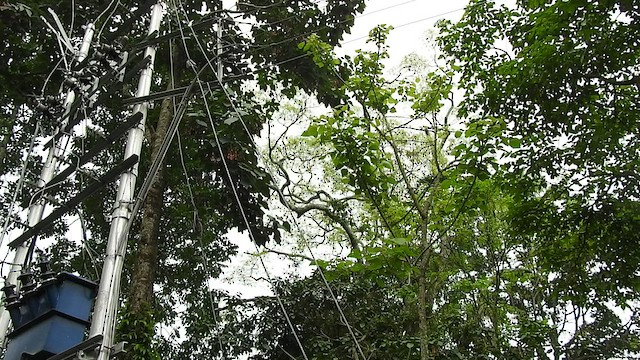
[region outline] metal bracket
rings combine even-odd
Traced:
[[[128,343],[124,341],[116,344],[111,348],[110,357],[111,358],[115,358],[115,359],[119,358],[125,354],[126,354],[126,352],[125,348]]]
[[[97,358],[103,337],[102,335],[97,335],[63,352],[53,356],[46,360],[92,360]]]
[[[21,245],[35,235],[51,226],[54,222],[73,209],[81,202],[89,196],[113,180],[123,172],[137,164],[139,156],[132,155],[121,163],[121,164],[106,172],[99,180],[94,182],[81,191],[64,205],[53,210],[48,216],[32,227],[29,228],[9,244],[10,247],[15,248]]]

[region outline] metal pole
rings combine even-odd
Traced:
[[[138,166],[136,165],[130,171],[123,173],[120,177],[115,206],[112,216],[110,231],[107,244],[106,255],[94,309],[89,337],[103,334],[103,344],[100,350],[99,360],[107,360],[110,354],[114,336],[116,316],[119,304],[120,281],[126,246],[119,246],[122,240],[126,241],[127,224],[131,216],[131,207],[133,203],[136,180],[138,175]],[[148,104],[144,103],[134,106],[133,113],[142,113],[142,119],[138,126],[129,131],[124,157],[127,158],[133,155],[140,155],[142,147]],[[150,92],[156,48],[151,46],[145,49],[145,57],[150,57],[151,61],[140,75],[136,97],[147,96]],[[163,14],[163,7],[161,1],[153,6],[148,34],[151,34],[159,29]]]
[[[94,34],[95,28],[94,24],[89,23],[85,29],[85,34],[82,42],[77,56],[79,61],[82,61],[87,57],[92,38]],[[80,121],[80,138],[86,138],[87,120],[88,119],[84,118]]]
[[[65,149],[59,148],[54,139],[50,146],[46,160],[37,183],[38,190],[42,190],[47,183],[54,177],[57,164],[58,157],[64,154]],[[11,284],[16,285],[16,289],[19,289],[20,285],[16,280],[22,269],[22,266],[28,254],[29,244],[30,243],[26,242],[15,249],[14,257],[10,271],[4,284]],[[46,201],[43,197],[30,206],[28,214],[28,225],[31,227],[35,226],[42,218]],[[80,62],[86,58],[91,43],[95,28],[93,24],[89,23],[86,27],[80,50],[77,55],[77,61]],[[0,316],[0,346],[4,348],[10,321],[10,317],[8,312],[3,307]],[[72,90],[67,92],[64,106],[65,110],[64,115],[65,120],[58,129],[63,129],[66,125],[68,121],[68,114],[75,99],[76,93]],[[68,144],[70,136],[65,134],[58,139],[58,144]]]
[[[222,25],[222,19],[218,19],[217,30],[217,74],[218,80],[222,81],[223,77],[223,73],[224,67],[222,60],[222,36],[223,32]]]

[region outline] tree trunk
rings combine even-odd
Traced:
[[[155,320],[153,310],[153,306],[155,298],[153,289],[159,264],[158,259],[158,250],[162,238],[159,232],[160,222],[164,213],[164,201],[163,197],[166,190],[165,176],[166,172],[166,160],[163,160],[151,185],[143,206],[137,251],[131,275],[131,282],[127,299],[127,308],[123,315],[122,325],[119,331],[121,339],[131,344],[123,360],[157,359],[162,357],[155,349],[153,345]],[[159,154],[174,114],[174,103],[170,97],[162,101],[157,123],[153,132],[147,128],[146,135],[150,144],[151,160],[155,159]],[[176,70],[174,76],[167,84],[166,90],[173,90],[182,77],[184,67],[176,64],[184,64],[181,51],[175,46],[172,54]]]
[[[430,351],[428,335],[429,327],[427,313],[427,286],[426,274],[422,271],[422,273],[418,280],[419,284],[418,304],[419,306],[419,322],[420,340],[421,360],[430,360]]]
[[[164,161],[151,186],[144,205],[137,256],[132,274],[132,281],[129,293],[129,311],[134,314],[139,314],[150,309],[153,299],[153,287],[158,260],[159,235],[158,231],[163,209],[163,195],[165,191],[164,173],[165,167]],[[171,99],[164,99],[162,104],[158,120],[151,144],[151,159],[155,159],[159,152],[173,115],[173,104]]]
[[[13,127],[16,121],[18,114],[18,106],[14,106],[12,111],[11,118],[7,120],[6,126],[3,126],[4,130],[2,134],[2,140],[0,140],[0,175],[4,175],[6,170],[6,165],[7,147],[12,136],[13,132]]]
[[[419,266],[420,275],[418,279],[419,295],[418,293],[419,317],[420,347],[421,353],[421,360],[427,360],[431,359],[431,348],[429,345],[429,323],[432,310],[432,305],[428,300],[429,298],[433,298],[433,296],[428,296],[428,292],[430,292],[427,279],[428,266],[431,256],[431,252],[430,245],[428,241],[428,235],[427,221],[423,218],[421,224],[421,246],[424,252],[418,264]]]

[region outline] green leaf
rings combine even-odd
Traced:
[[[316,125],[310,125],[302,134],[302,136],[311,137],[317,137],[318,135],[318,126]]]

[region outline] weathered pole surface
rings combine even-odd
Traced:
[[[94,309],[89,337],[103,335],[103,342],[98,359],[103,360],[109,359],[114,337],[116,317],[119,304],[120,282],[126,246],[121,246],[122,243],[126,244],[127,232],[127,225],[131,216],[131,207],[134,201],[134,194],[138,172],[138,166],[134,165],[128,172],[123,173],[120,177],[107,245],[106,255]],[[147,102],[135,105],[133,113],[142,113],[140,124],[129,131],[124,157],[126,159],[133,155],[140,155],[144,138],[144,132],[148,106]],[[145,51],[145,57],[152,59],[140,75],[136,97],[143,97],[149,95],[152,82],[152,77],[156,50],[154,46],[148,46]],[[153,6],[148,33],[150,35],[159,30],[164,11],[161,1]]]
[[[57,146],[59,144],[68,144],[71,136],[64,133],[56,142],[55,137],[49,146],[47,157],[38,180],[37,185],[38,190],[36,192],[44,190],[44,186],[54,177],[59,157],[64,154],[65,149]],[[26,242],[16,247],[10,271],[4,284],[16,285],[16,289],[19,289],[20,285],[17,280],[29,251],[29,242]],[[41,221],[45,207],[46,199],[41,196],[36,202],[30,205],[28,213],[28,226],[32,227]],[[87,57],[95,29],[94,24],[90,23],[85,28],[84,37],[77,55],[77,61],[81,62]],[[66,95],[64,106],[63,122],[58,128],[59,130],[65,128],[69,120],[69,113],[76,96],[75,90],[69,90]],[[5,342],[10,320],[9,312],[3,308],[0,317],[0,346],[5,347]]]

